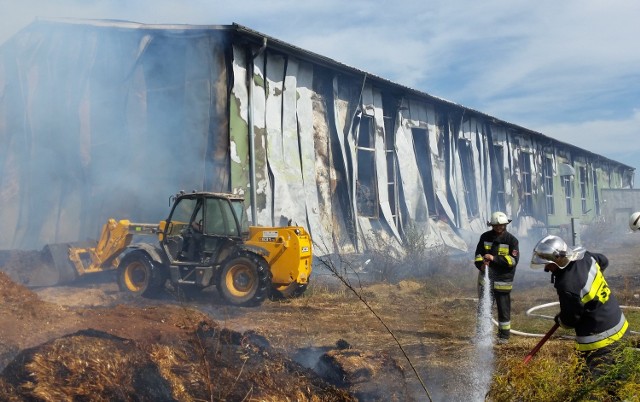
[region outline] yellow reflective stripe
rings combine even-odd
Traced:
[[[486,251],[490,251],[492,246],[492,242],[489,242],[485,241],[484,243],[484,247]]]
[[[483,256],[478,254],[478,256],[477,254],[474,261],[476,262],[480,262],[483,261]]]
[[[613,328],[598,334],[586,336],[576,336],[576,349],[579,351],[590,351],[602,348],[615,342],[622,338],[628,328],[628,322],[623,313],[620,322]]]
[[[591,292],[593,291],[593,283],[596,277],[599,270],[599,266],[593,257],[591,259],[591,264],[587,278],[587,280],[580,292],[580,296],[582,300],[583,298]],[[594,297],[590,297],[592,298],[588,300],[590,300]]]
[[[592,259],[592,264],[589,272],[587,281],[580,293],[582,303],[585,304],[589,302],[594,299],[599,292],[602,287],[606,286],[606,282],[600,270],[599,265],[595,261],[595,259]]]
[[[499,255],[505,256],[508,255],[509,251],[509,246],[506,244],[500,244],[498,251]]]
[[[503,257],[506,259],[506,260],[509,266],[512,267],[514,264],[514,260],[509,256],[507,255]]]
[[[590,290],[587,295],[582,298],[582,303],[586,304],[587,303],[595,298],[597,294],[599,294],[600,289],[604,286],[606,286],[606,282],[602,273],[598,271],[592,286]]]
[[[513,284],[512,286],[512,282],[501,282],[495,281],[494,284],[493,288],[497,290],[512,290]]]
[[[511,326],[510,325],[510,321],[508,322],[499,322],[499,329],[506,330],[510,330]]]

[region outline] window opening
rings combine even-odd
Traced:
[[[504,174],[504,149],[502,145],[493,145],[494,157],[491,161],[492,166],[493,186],[493,192],[494,206],[493,210],[502,211],[506,211],[506,200]]]
[[[555,215],[555,208],[553,195],[554,195],[553,169],[553,159],[545,156],[544,161],[544,169],[543,169],[545,189],[545,194],[547,214],[550,215]]]
[[[378,218],[378,207],[377,180],[375,158],[375,153],[373,137],[374,129],[373,119],[371,116],[363,115],[360,121],[357,144],[357,168],[356,191],[356,204],[359,216],[369,217],[374,218]]]
[[[479,213],[478,199],[477,196],[475,174],[475,169],[473,161],[473,155],[471,146],[471,142],[465,139],[458,139],[458,146],[461,163],[463,183],[468,217],[477,217]]]
[[[580,167],[579,170],[580,190],[581,200],[582,214],[586,214],[588,212],[587,207],[587,173],[585,167]]]
[[[522,213],[526,215],[532,215],[533,209],[532,184],[531,171],[531,154],[527,152],[521,152],[519,156],[519,162],[521,175],[522,187]]]
[[[430,153],[428,133],[427,129],[417,128],[413,128],[411,129],[418,168],[420,173],[427,204],[429,216],[437,216],[438,214],[434,187],[432,175],[431,152]]]
[[[595,211],[597,216],[601,215],[598,187],[598,182],[597,175],[595,169],[593,171],[593,187],[594,197]]]
[[[564,175],[566,176],[562,176],[564,191],[565,191],[565,202],[567,215],[572,215],[572,204],[573,188],[572,184],[571,177],[570,175]]]
[[[384,120],[385,130],[384,135],[386,162],[387,166],[388,192],[390,206],[395,224],[399,227],[399,212],[398,214],[399,197],[397,189],[397,183],[398,173],[396,160],[395,143],[395,133],[392,126],[394,119],[391,117],[384,116]]]

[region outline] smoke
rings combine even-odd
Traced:
[[[218,145],[228,143],[219,127],[219,103],[227,100],[211,97],[213,87],[226,84],[226,76],[218,61],[223,59],[216,30],[192,32],[158,30],[148,31],[129,27],[106,27],[90,24],[71,24],[38,20],[19,31],[0,47],[0,132],[4,147],[0,155],[1,217],[8,227],[0,236],[0,248],[35,249],[49,243],[59,243],[97,237],[101,227],[109,217],[143,223],[156,223],[169,213],[169,196],[180,190],[226,191],[228,187],[227,178],[216,175],[216,166],[225,166],[226,153],[215,152]]]
[[[21,29],[37,19],[62,18],[89,19],[104,19],[137,22],[148,24],[173,24],[212,25],[229,24],[233,22],[239,22],[245,25],[254,26],[264,19],[265,15],[278,15],[278,9],[286,7],[286,4],[267,3],[255,0],[251,0],[239,2],[226,2],[218,0],[192,0],[179,2],[170,0],[138,0],[134,1],[120,0],[103,1],[99,0],[58,0],[54,2],[47,0],[25,0],[18,2],[11,0],[0,0],[0,10],[3,10],[0,20],[0,43],[4,42]],[[296,8],[303,7],[296,3]],[[239,18],[249,22],[238,21]]]
[[[89,0],[64,0],[52,2],[48,0],[28,0],[17,2],[10,0],[0,0],[0,7],[3,11],[0,26],[0,43],[4,42],[21,29],[37,19],[48,18],[108,19],[155,23],[164,22],[179,22],[173,19],[179,17],[183,10],[189,10],[189,6],[177,6],[175,2],[165,1],[143,1],[129,2],[122,0],[107,1]]]

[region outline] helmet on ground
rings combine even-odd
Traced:
[[[534,248],[531,263],[531,268],[540,268],[547,264],[552,263],[556,265],[561,269],[564,269],[570,262],[582,259],[586,251],[587,250],[580,246],[572,248],[568,246],[562,238],[552,235],[548,235],[539,241]]]
[[[640,228],[640,212],[634,212],[630,217],[629,222],[629,226],[632,231],[638,231]]]
[[[509,224],[512,220],[507,218],[506,214],[502,212],[498,211],[499,212],[493,212],[491,215],[490,221],[487,222],[488,227],[489,226],[505,224]]]

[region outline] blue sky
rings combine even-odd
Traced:
[[[605,156],[640,169],[640,48],[637,42],[640,37],[640,2],[636,0],[541,0],[535,1],[473,0],[349,0],[246,0],[56,0],[0,0],[0,41],[3,41],[38,17],[105,18],[150,23],[227,24],[235,22],[276,38],[398,83],[480,111]]]

